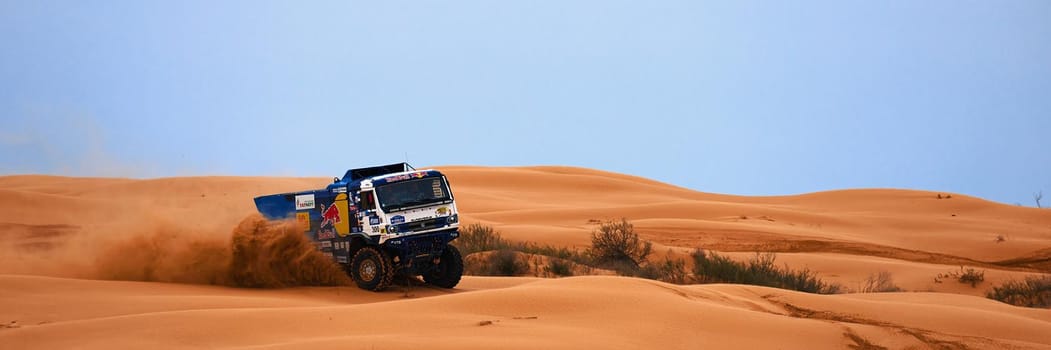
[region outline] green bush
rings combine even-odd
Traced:
[[[1031,276],[1022,281],[1009,281],[999,286],[993,288],[987,295],[988,298],[996,300],[1016,306],[1046,308],[1051,307],[1051,275],[1044,275],[1042,276]]]
[[[815,272],[808,269],[798,270],[792,270],[786,267],[777,267],[774,263],[777,254],[769,253],[758,253],[746,263],[738,262],[715,253],[698,250],[691,254],[695,264],[693,273],[696,280],[703,283],[731,283],[757,285],[800,291],[811,293],[828,294],[838,293],[842,288],[837,284],[824,282],[817,277]]]

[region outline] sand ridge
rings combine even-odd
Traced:
[[[890,189],[841,190],[788,196],[747,197],[700,192],[629,175],[569,167],[496,167],[444,166],[465,222],[489,223],[511,240],[583,248],[596,221],[623,217],[633,222],[643,238],[654,242],[660,256],[683,257],[695,248],[711,249],[742,259],[757,251],[779,252],[778,263],[810,268],[824,278],[852,288],[872,272],[890,271],[905,293],[818,296],[753,286],[717,285],[678,286],[624,277],[578,277],[558,279],[469,277],[453,292],[422,287],[394,288],[386,293],[366,293],[350,287],[315,287],[262,290],[166,282],[210,283],[206,281],[138,275],[115,277],[101,260],[138,256],[132,252],[113,254],[113,247],[145,239],[148,244],[200,250],[188,242],[229,242],[236,226],[253,213],[252,196],[321,187],[331,178],[228,177],[221,176],[148,179],[86,178],[28,175],[0,177],[0,319],[0,323],[16,321],[18,328],[0,328],[0,343],[4,348],[223,347],[417,348],[421,345],[440,348],[780,348],[1050,348],[1047,311],[1013,307],[980,297],[993,283],[1051,271],[1051,214],[1046,210],[1000,204],[960,194]],[[985,269],[987,282],[977,287],[935,279],[938,273],[957,269],[962,265]],[[112,277],[153,282],[116,281]]]

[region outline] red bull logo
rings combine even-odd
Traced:
[[[414,173],[398,175],[387,177],[382,180],[389,182],[394,182],[412,179],[416,179],[423,178],[427,176],[427,172],[424,171],[414,172]]]
[[[339,208],[334,204],[322,209],[322,221],[321,226],[324,227],[328,225],[332,225],[343,222],[341,221]]]

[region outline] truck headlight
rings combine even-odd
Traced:
[[[395,225],[389,225],[387,231],[390,233],[397,233],[397,226]]]
[[[458,222],[458,214],[454,214],[450,216],[447,221],[450,224],[454,224]]]

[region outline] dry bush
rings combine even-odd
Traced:
[[[1051,275],[1045,275],[1041,276],[1031,276],[1022,281],[1015,280],[1006,282],[999,286],[994,287],[987,295],[988,298],[993,299],[1016,306],[1043,308],[1051,307]]]
[[[606,266],[631,274],[639,269],[652,251],[652,244],[639,238],[632,224],[625,219],[618,221],[608,221],[601,224],[591,235],[592,246],[588,252],[596,264]]]
[[[488,275],[493,276],[515,276],[527,274],[530,268],[527,263],[519,259],[519,253],[515,251],[507,249],[501,249],[491,254],[488,259],[489,266]]]
[[[956,271],[952,271],[942,274],[938,274],[934,281],[940,283],[941,278],[951,278],[956,280],[961,283],[969,284],[973,287],[975,287],[979,284],[984,281],[984,270],[979,271],[973,268],[960,266],[960,270]]]
[[[465,274],[484,276],[520,276],[528,274],[530,270],[529,262],[518,252],[507,249],[501,249],[501,250],[477,253],[464,258],[464,268]]]
[[[899,292],[902,289],[895,285],[891,273],[887,271],[879,271],[881,272],[869,274],[859,292],[866,293]]]
[[[779,267],[774,264],[777,254],[769,253],[758,253],[746,263],[738,262],[715,253],[698,249],[691,255],[694,260],[694,278],[698,281],[704,283],[731,283],[757,285],[821,294],[832,294],[840,292],[842,288],[839,284],[825,282],[819,279],[814,272],[808,269],[792,270],[786,267]]]
[[[510,245],[506,240],[504,240],[499,232],[494,230],[492,226],[473,223],[460,227],[459,232],[459,237],[451,243],[458,248],[462,255],[468,255],[472,253],[493,250],[507,249]]]
[[[564,277],[573,276],[573,267],[571,263],[565,260],[561,259],[553,258],[549,258],[547,266],[545,266],[544,271],[548,274],[558,277]]]
[[[685,266],[685,260],[679,259],[669,259],[657,264],[649,263],[640,268],[636,277],[658,280],[669,283],[680,284],[685,284],[689,281]]]

